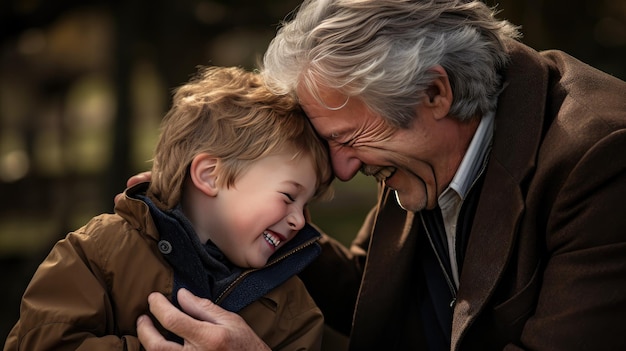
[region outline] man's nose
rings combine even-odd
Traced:
[[[353,152],[345,148],[335,148],[330,154],[332,166],[336,177],[342,181],[348,181],[354,177],[361,167],[362,163],[359,159],[354,156]]]

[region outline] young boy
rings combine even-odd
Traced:
[[[305,223],[304,207],[310,200],[327,194],[332,177],[325,144],[319,139],[293,97],[272,95],[264,86],[258,75],[236,68],[212,68],[202,69],[198,76],[175,92],[172,107],[164,119],[152,166],[152,182],[130,187],[115,208],[116,214],[102,214],[57,243],[35,274],[23,297],[20,318],[7,339],[5,350],[141,350],[135,328],[137,317],[148,312],[147,296],[157,290],[176,301],[176,293],[181,287],[240,314],[260,337],[274,350],[319,349],[323,324],[321,313],[296,275],[319,254],[319,233]],[[173,340],[181,342],[175,335],[167,335]]]

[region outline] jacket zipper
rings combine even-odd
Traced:
[[[317,237],[305,242],[299,246],[267,263],[264,267],[258,268],[249,269],[243,272],[219,295],[215,301],[215,303],[219,305],[220,302],[230,294],[234,289],[245,277],[254,272],[264,269],[277,263],[305,248],[318,241],[320,237]]]

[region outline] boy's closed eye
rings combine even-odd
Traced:
[[[291,194],[287,193],[282,193],[289,201],[290,203],[295,202],[295,199]]]

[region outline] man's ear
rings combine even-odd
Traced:
[[[190,176],[193,183],[196,188],[209,196],[216,196],[218,192],[217,179],[217,170],[219,163],[219,159],[212,156],[206,153],[202,153],[195,156],[192,161],[190,167]]]
[[[453,94],[447,73],[443,67],[438,65],[430,69],[432,71],[437,75],[431,84],[426,90],[426,95],[423,100],[423,104],[433,112],[433,115],[437,120],[448,116],[453,99]]]

